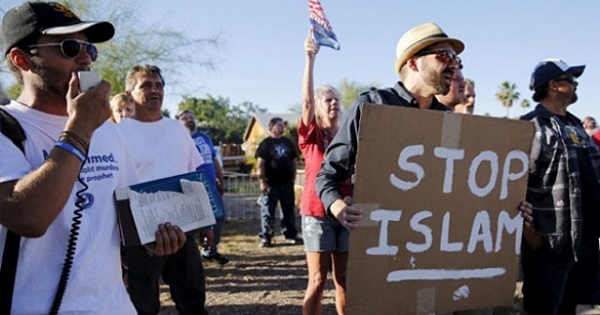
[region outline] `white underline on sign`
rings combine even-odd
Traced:
[[[402,270],[390,272],[387,277],[387,282],[394,282],[416,280],[448,280],[471,279],[483,279],[497,277],[506,274],[506,268],[484,268],[482,269],[447,270],[445,269],[426,269]]]

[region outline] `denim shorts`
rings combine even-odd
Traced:
[[[340,224],[336,219],[330,218],[322,218],[302,215],[302,233],[306,251],[313,252],[327,252],[332,251],[347,252],[349,243],[349,231]]]

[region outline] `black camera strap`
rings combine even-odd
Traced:
[[[10,315],[12,306],[12,302],[20,244],[21,237],[8,229],[3,252],[3,256],[0,268],[0,315]],[[8,138],[25,154],[23,143],[26,138],[23,130],[17,120],[0,107],[0,132]]]

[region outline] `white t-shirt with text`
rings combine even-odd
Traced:
[[[139,177],[133,166],[130,153],[114,123],[108,121],[95,131],[91,140],[88,158],[80,173],[80,177],[89,187],[81,193],[85,200],[74,261],[61,308],[60,314],[136,314],[124,286],[121,275],[120,252],[120,239],[113,199],[114,189],[139,182]],[[63,264],[71,227],[77,192],[85,189],[81,183],[75,182],[72,193],[64,208],[41,238],[21,238],[21,243],[12,309],[12,314],[45,314],[49,312],[57,287]],[[6,144],[7,139],[0,138],[0,182],[15,179],[40,166],[45,160],[65,126],[67,117],[47,114],[13,101],[5,108],[19,121],[26,133],[25,151],[26,161],[20,151],[12,143]],[[6,229],[0,225],[0,258],[4,248]],[[27,162],[30,169],[25,171]],[[47,197],[52,199],[52,191]]]

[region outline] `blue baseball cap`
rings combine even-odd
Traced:
[[[545,59],[537,64],[532,74],[530,84],[530,89],[536,92],[542,87],[546,85],[549,81],[566,75],[571,75],[577,78],[584,72],[585,65],[573,66],[572,67],[562,60],[553,58],[551,59]],[[534,100],[536,100],[535,93],[534,95]]]

